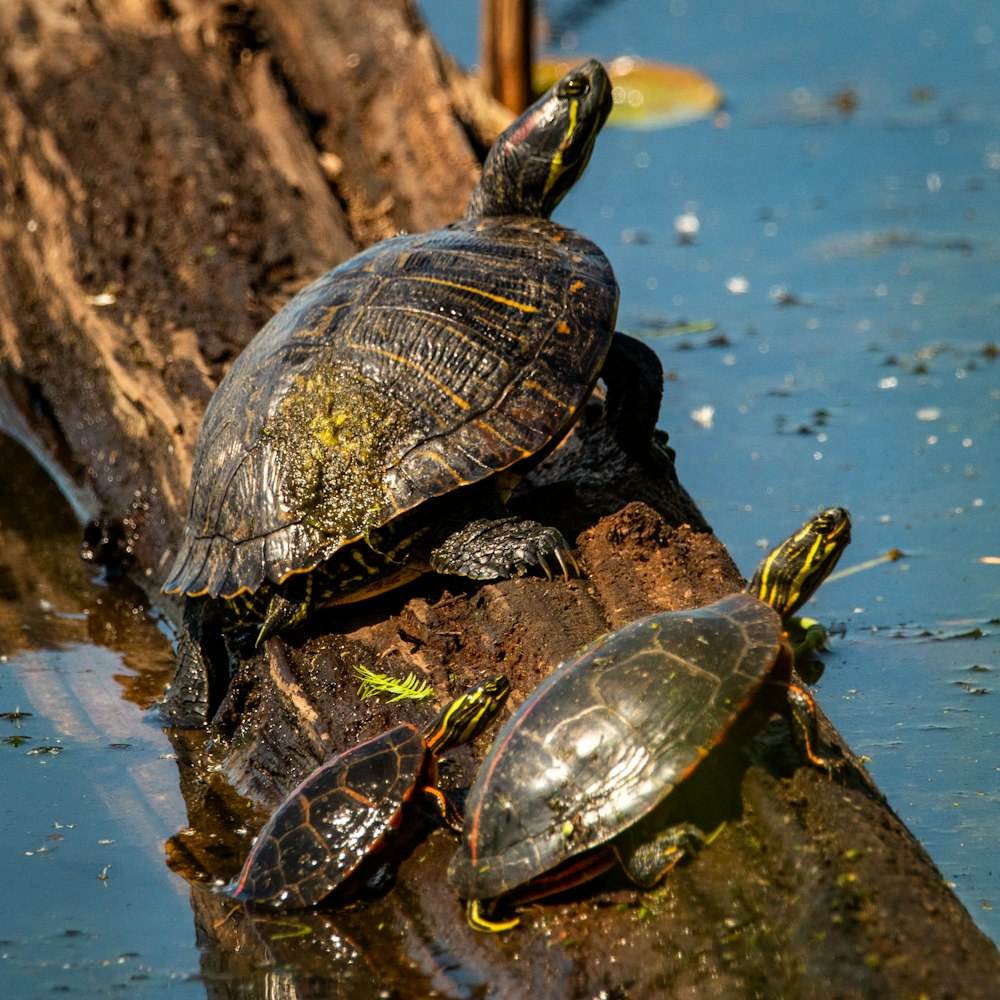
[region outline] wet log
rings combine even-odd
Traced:
[[[51,0],[9,0],[0,7],[0,184],[2,384],[41,445],[85,494],[81,505],[122,530],[103,532],[154,594],[179,534],[200,415],[223,370],[262,322],[295,290],[363,245],[400,229],[427,229],[458,216],[471,189],[487,119],[405,0],[375,4],[321,0],[94,0],[78,7]],[[353,907],[275,919],[236,913],[200,884],[191,889],[210,995],[271,989],[258,968],[281,967],[291,995],[311,995],[336,979],[353,995],[430,996],[992,997],[1000,993],[1000,958],[830,727],[823,736],[846,760],[834,780],[800,764],[780,721],[745,756],[735,750],[703,797],[727,824],[714,842],[652,892],[639,893],[614,874],[565,898],[527,908],[520,928],[498,937],[470,931],[444,876],[454,841],[434,830],[401,861],[394,888]],[[432,710],[358,701],[355,664],[428,679],[441,699],[490,671],[508,673],[518,702],[554,665],[605,630],[650,611],[701,604],[741,585],[740,575],[675,478],[651,478],[621,454],[607,435],[598,399],[587,408],[578,431],[516,499],[524,511],[555,521],[578,546],[586,577],[568,582],[528,579],[478,586],[430,576],[397,593],[315,620],[309,632],[278,639],[240,669],[211,733],[177,733],[191,828],[168,846],[173,864],[202,879],[231,876],[263,815],[309,768],[342,747],[408,717],[425,722]],[[461,748],[443,767],[447,787],[467,785],[481,748]]]
[[[205,405],[225,367],[267,317],[300,286],[365,245],[403,229],[420,232],[460,215],[477,173],[465,87],[417,20],[412,4],[225,3],[214,0],[97,0],[77,11],[53,0],[18,0],[0,5],[0,49],[5,79],[0,94],[0,181],[3,185],[0,321],[4,380],[53,453],[91,490],[93,506],[128,522],[128,547],[137,564],[159,579],[184,514],[194,446]]]

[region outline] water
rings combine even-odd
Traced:
[[[78,553],[80,533],[79,520],[45,473],[20,446],[0,434],[0,462],[7,471],[0,522],[0,761],[3,795],[0,805],[0,847],[3,853],[4,906],[0,909],[0,995],[27,1000],[60,992],[91,997],[127,993],[134,996],[203,996],[187,885],[164,865],[164,841],[186,822],[173,752],[162,730],[144,714],[169,678],[173,659],[170,645],[149,617],[138,594],[126,585],[106,586],[90,579]],[[40,511],[46,531],[38,531]]]
[[[708,121],[654,133],[605,129],[585,176],[557,212],[558,221],[582,229],[608,252],[622,287],[619,327],[650,338],[669,374],[661,422],[677,450],[680,477],[747,575],[765,550],[820,506],[849,506],[856,526],[848,566],[899,548],[906,559],[826,584],[809,609],[837,631],[819,694],[824,708],[858,753],[869,755],[875,779],[986,932],[1000,942],[1000,868],[995,831],[1000,827],[1000,566],[981,559],[1000,555],[1000,362],[1000,7],[986,2],[862,1],[822,5],[775,0],[749,6],[628,1],[603,5],[551,5],[556,23],[548,49],[604,57],[631,54],[696,66],[710,75],[726,94],[724,127]],[[477,28],[444,0],[421,0],[428,20],[460,63],[476,63]],[[673,220],[694,213],[701,226],[693,245],[680,245]],[[683,321],[714,323],[712,331],[675,337],[656,333]],[[569,6],[587,18],[560,15]]]
[[[677,450],[682,479],[744,570],[815,508],[841,502],[854,512],[855,540],[847,565],[899,547],[907,558],[826,584],[810,610],[836,630],[819,697],[855,750],[868,755],[878,783],[987,933],[1000,942],[1000,886],[995,833],[1000,819],[999,566],[980,560],[999,555],[1000,380],[991,346],[1000,342],[1000,129],[1000,10],[988,3],[860,2],[821,7],[774,0],[719,15],[719,5],[647,4],[635,0],[600,8],[553,38],[553,47],[606,56],[629,52],[696,65],[727,92],[727,127],[705,122],[662,132],[605,131],[586,176],[557,214],[605,247],[622,282],[621,327],[651,339],[670,374],[661,422]],[[207,975],[235,975],[234,989],[277,989],[257,971],[202,968],[187,887],[164,863],[164,842],[187,822],[169,743],[146,711],[172,669],[169,645],[144,610],[140,595],[93,580],[74,556],[79,528],[72,512],[14,444],[0,438],[8,496],[27,501],[0,519],[0,713],[31,712],[26,718],[0,717],[0,764],[5,795],[0,810],[6,904],[0,914],[0,993],[25,999],[53,994],[204,997]],[[469,65],[476,59],[473,5],[423,0],[423,8],[453,54]],[[684,211],[697,215],[701,227],[694,245],[679,245],[673,220]],[[657,332],[681,321],[712,321],[713,331],[677,337]],[[848,90],[857,98],[850,116],[830,105]],[[19,582],[28,559],[35,572],[30,586]],[[38,510],[53,511],[39,538]]]

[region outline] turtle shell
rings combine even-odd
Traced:
[[[315,568],[345,546],[369,535],[423,502],[540,457],[566,433],[593,386],[611,344],[619,292],[610,264],[597,246],[575,232],[543,219],[510,216],[462,221],[427,234],[397,237],[370,248],[303,289],[265,326],[231,366],[208,407],[196,451],[189,516],[183,540],[164,591],[194,596],[231,597]]]
[[[653,810],[742,719],[748,719],[768,679],[788,681],[791,668],[777,612],[750,594],[737,594],[695,610],[651,615],[606,635],[552,673],[520,707],[498,735],[467,798],[462,841],[451,867],[451,879],[464,899],[490,899],[526,883],[575,856],[607,843]]]
[[[405,805],[416,790],[436,781],[436,758],[429,752],[423,735],[413,726],[406,723],[338,755],[309,775],[279,806],[262,829],[237,879],[222,890],[234,900],[290,909],[312,907],[354,875],[364,860],[375,855],[399,827]]]

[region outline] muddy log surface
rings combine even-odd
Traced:
[[[410,4],[264,0],[96,0],[77,6],[51,0],[8,0],[0,6],[0,238],[0,332],[3,389],[39,441],[80,490],[80,509],[95,516],[152,595],[169,562],[185,510],[193,449],[205,404],[223,371],[252,334],[297,288],[372,241],[402,229],[425,230],[461,215],[490,118],[438,51]],[[786,997],[991,997],[1000,995],[999,958],[848,751],[835,780],[798,763],[783,723],[775,721],[748,753],[723,755],[714,774],[705,821],[728,820],[716,841],[652,892],[639,894],[614,875],[563,899],[525,908],[520,928],[499,937],[471,932],[444,877],[454,840],[440,830],[421,831],[391,890],[351,908],[277,918],[234,913],[205,886],[191,886],[208,995],[264,995],[273,985],[264,969],[284,965],[288,996]],[[320,759],[405,718],[427,721],[433,709],[357,701],[355,664],[429,680],[441,700],[491,671],[510,675],[516,705],[551,668],[601,632],[652,611],[701,604],[740,586],[740,575],[676,480],[651,480],[609,442],[597,401],[584,414],[579,433],[552,457],[515,502],[575,537],[587,576],[570,582],[528,579],[481,586],[432,577],[380,599],[318,619],[309,633],[274,640],[238,674],[212,732],[177,734],[191,827],[167,847],[172,864],[197,880],[231,876],[268,809]],[[467,785],[482,746],[457,750],[441,768],[446,788]]]

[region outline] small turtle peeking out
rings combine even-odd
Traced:
[[[569,73],[496,139],[463,219],[428,234],[396,236],[357,255],[305,288],[271,319],[233,363],[208,406],[195,453],[189,512],[182,542],[162,590],[186,598],[185,629],[164,711],[177,724],[199,724],[212,716],[229,683],[229,638],[241,632],[253,643],[301,623],[314,608],[368,598],[431,570],[486,581],[535,572],[569,577],[579,572],[570,545],[556,528],[509,514],[504,505],[515,483],[566,435],[600,376],[607,386],[606,414],[617,439],[629,454],[657,469],[670,458],[654,432],[662,394],[662,369],[652,350],[615,330],[619,289],[606,255],[584,236],[550,221],[551,212],[583,172],[612,103],[609,77],[593,60]]]
[[[473,687],[449,703],[422,732],[410,724],[401,725],[337,755],[314,771],[277,807],[258,836],[239,876],[221,891],[236,901],[260,907],[295,909],[312,907],[333,893],[346,897],[376,875],[395,848],[397,854],[408,839],[404,823],[414,819],[406,813],[415,806],[428,809],[453,829],[461,830],[461,813],[437,786],[437,757],[456,746],[473,740],[490,726],[507,700],[511,686],[504,675],[496,675]]]
[[[450,878],[467,905],[469,923],[478,930],[503,931],[518,924],[516,916],[493,913],[585,883],[618,864],[639,887],[649,888],[705,838],[695,825],[671,815],[670,804],[682,786],[689,790],[713,748],[744,744],[777,712],[788,717],[810,763],[829,770],[833,765],[819,753],[812,696],[793,682],[793,651],[784,632],[785,621],[806,602],[833,569],[850,540],[851,519],[844,508],[831,508],[813,517],[762,561],[745,591],[700,608],[650,615],[601,637],[548,676],[522,704],[498,734],[466,799],[463,839],[450,867]]]

